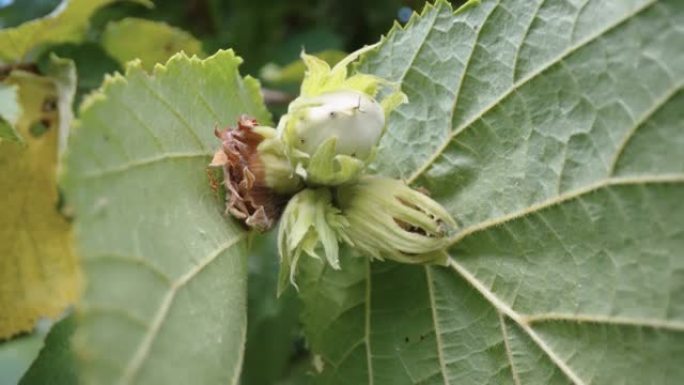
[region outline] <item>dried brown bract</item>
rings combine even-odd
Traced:
[[[224,174],[224,184],[228,193],[226,199],[227,207],[226,211],[244,223],[247,227],[259,231],[267,231],[276,223],[289,196],[277,193],[267,184],[266,172],[260,155],[256,148],[266,139],[259,131],[257,120],[243,115],[239,118],[237,127],[233,128],[229,127],[221,130],[215,129],[215,135],[222,141],[222,148],[216,152],[210,166],[223,168]]]

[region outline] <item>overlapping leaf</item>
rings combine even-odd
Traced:
[[[211,189],[205,170],[218,143],[213,133],[214,127],[234,124],[241,113],[249,114],[268,124],[269,116],[262,103],[257,81],[240,77],[237,68],[241,60],[230,51],[221,51],[206,60],[177,55],[148,75],[137,62],[129,66],[125,76],[117,74],[107,79],[101,91],[90,96],[81,107],[80,120],[69,146],[64,183],[69,201],[75,208],[78,245],[88,284],[78,311],[78,325],[73,340],[83,383],[146,384],[189,383],[216,384],[236,383],[239,378],[246,327],[246,254],[243,229],[223,215],[224,203]]]
[[[368,263],[365,258],[346,258],[341,272],[331,271],[309,259],[301,286],[306,306],[305,323],[312,346],[324,363],[319,382],[346,384],[680,384],[684,379],[680,357],[684,354],[684,121],[684,3],[676,0],[586,1],[488,0],[455,13],[444,0],[428,7],[406,27],[393,29],[376,52],[367,55],[359,69],[400,82],[411,101],[392,114],[374,169],[427,188],[463,226],[449,249],[450,267],[416,267],[386,263]]]
[[[123,65],[127,62],[136,58],[141,60],[143,67],[149,70],[157,63],[163,63],[174,54],[180,51],[185,52],[188,56],[197,55],[203,56],[201,42],[188,33],[182,30],[161,22],[134,18],[127,18],[122,20],[109,23],[102,36],[102,45],[109,55],[117,60]],[[134,39],[130,37],[145,37]]]
[[[71,122],[70,104],[74,94],[75,78],[73,63],[54,57],[43,76],[19,70],[13,71],[2,83],[16,90],[18,104],[22,106],[21,113],[15,124],[23,142],[0,141],[0,192],[3,198],[0,204],[0,306],[0,339],[33,329],[38,319],[45,317],[56,319],[78,297],[80,286],[80,273],[76,257],[72,250],[71,227],[68,221],[60,211],[57,183],[58,143]]]
[[[70,316],[62,320],[53,326],[45,339],[45,345],[26,373],[17,384],[24,385],[42,385],[48,383],[54,385],[72,385],[78,383],[78,378],[75,367],[73,353],[70,346],[70,339],[76,327],[75,317],[72,313]]]
[[[14,28],[0,29],[0,63],[6,62],[11,63],[26,61],[32,53],[35,57],[34,51],[48,44],[79,41],[83,38],[90,16],[99,8],[117,0],[65,0],[61,5],[47,16],[24,23]],[[134,0],[146,5],[151,6],[151,2],[147,0]]]

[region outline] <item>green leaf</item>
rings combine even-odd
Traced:
[[[13,27],[30,20],[45,16],[58,7],[62,0],[24,0],[20,3],[17,1],[12,1],[4,0],[0,6],[0,28],[6,28]]]
[[[17,131],[17,124],[21,115],[21,107],[18,100],[18,87],[14,85],[0,83],[0,140],[5,139],[21,142],[22,138]]]
[[[221,384],[236,383],[239,377],[246,329],[246,285],[247,277],[245,235],[239,224],[223,216],[225,204],[212,190],[205,170],[219,144],[213,133],[214,126],[234,125],[240,114],[248,114],[269,125],[270,118],[262,103],[258,82],[251,78],[241,78],[237,69],[242,60],[229,51],[221,51],[205,60],[175,54],[165,66],[157,66],[150,75],[135,63],[129,66],[124,77],[118,74],[107,78],[102,89],[85,100],[67,152],[64,185],[68,200],[75,208],[78,249],[84,265],[87,287],[77,311],[78,326],[73,341],[83,383],[154,384],[183,383]]]
[[[71,315],[53,326],[46,338],[44,346],[36,359],[30,367],[25,375],[21,378],[20,385],[29,385],[33,384],[40,385],[46,384],[57,385],[70,385],[77,384],[78,380],[74,360],[73,353],[70,346],[70,339],[75,329],[76,325],[75,317]]]
[[[65,1],[47,16],[26,22],[14,28],[0,29],[0,62],[23,62],[29,60],[33,50],[49,44],[80,41],[83,37],[88,26],[88,19],[97,9],[118,0],[71,0]],[[133,0],[149,6],[153,4],[148,0]]]
[[[140,59],[144,68],[150,70],[157,63],[164,63],[174,54],[180,51],[184,52],[189,56],[195,55],[204,56],[201,46],[201,42],[194,38],[191,34],[162,22],[133,18],[126,18],[119,21],[109,23],[102,35],[102,45],[109,55],[117,60],[123,65],[129,61],[136,59]],[[135,36],[144,37],[131,39]]]
[[[678,0],[593,0],[571,3],[519,0],[489,1],[454,12],[445,0],[428,7],[403,29],[395,26],[375,52],[367,54],[358,70],[400,82],[410,101],[393,112],[374,167],[377,171],[428,189],[462,224],[451,243],[449,267],[419,267],[345,258],[340,273],[318,265],[311,258],[300,281],[305,306],[304,325],[314,350],[324,361],[319,383],[361,384],[680,384],[684,376],[680,358],[684,353],[684,156],[684,3]]]
[[[78,44],[68,43],[50,47],[50,52],[43,55],[38,59],[39,66],[53,54],[63,58],[71,59],[75,64],[77,71],[77,87],[74,105],[78,106],[84,97],[102,84],[105,74],[112,73],[116,71],[120,71],[123,67],[106,53],[100,45],[92,42],[85,42]]]

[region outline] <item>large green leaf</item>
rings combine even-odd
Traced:
[[[244,232],[238,224],[223,215],[224,203],[211,189],[205,170],[218,143],[213,133],[214,126],[234,125],[240,113],[250,114],[266,124],[271,120],[261,101],[258,82],[251,78],[242,79],[237,71],[240,60],[230,51],[222,51],[205,60],[177,55],[148,75],[139,64],[130,65],[124,76],[118,74],[106,79],[102,89],[85,100],[67,154],[64,182],[68,200],[75,207],[77,239],[87,284],[78,312],[78,325],[73,340],[83,383],[148,384],[188,383],[217,384],[235,383],[239,377],[246,327],[246,256]]]
[[[410,101],[392,114],[374,169],[427,188],[463,225],[452,241],[449,267],[424,267],[368,262],[366,258],[345,258],[341,272],[333,271],[308,258],[300,284],[305,304],[304,322],[312,347],[324,363],[319,382],[346,384],[681,384],[684,380],[684,208],[684,3],[679,0],[485,1],[454,13],[445,0],[428,7],[405,27],[392,30],[376,52],[368,54],[358,69],[400,82]]]

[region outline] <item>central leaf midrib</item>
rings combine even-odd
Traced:
[[[210,158],[211,154],[207,152],[170,152],[159,155],[146,158],[142,158],[127,162],[91,173],[85,173],[78,176],[78,179],[96,179],[115,174],[119,174],[133,169],[151,165],[164,161],[171,160],[177,160],[201,158]]]
[[[444,351],[437,313],[436,302],[434,296],[434,287],[430,271],[430,267],[426,265],[424,269],[426,276],[426,284],[428,288],[428,292],[433,321],[433,325],[435,330],[436,348],[442,376],[445,385],[449,385],[449,383],[446,371],[446,365],[444,357]]]
[[[147,331],[140,340],[140,343],[126,366],[123,370],[122,375],[118,382],[119,385],[127,385],[132,383],[148,356],[150,349],[164,322],[172,306],[178,292],[182,288],[222,254],[238,244],[246,235],[242,233],[232,239],[225,242],[198,263],[194,265],[184,274],[175,279],[171,284],[169,289],[163,298]]]

